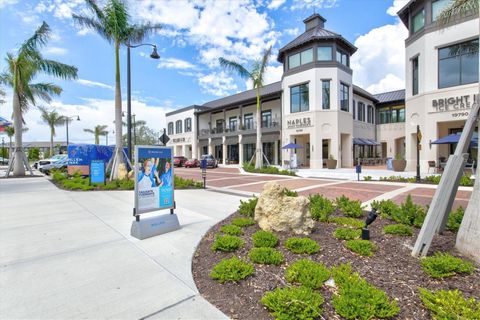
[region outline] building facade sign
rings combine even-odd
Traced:
[[[312,122],[310,117],[302,117],[304,118],[300,118],[289,120],[287,120],[287,128],[291,129],[296,128],[310,127],[312,126]]]
[[[438,99],[432,99],[432,106],[436,112],[442,112],[455,111],[472,108],[473,104],[477,102],[475,95],[464,95],[462,96],[450,97]]]
[[[181,137],[183,138],[176,138],[172,139],[172,142],[175,143],[179,143],[184,142],[186,141],[185,137]]]

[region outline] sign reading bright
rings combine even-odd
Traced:
[[[456,110],[469,109],[473,107],[473,104],[477,102],[476,95],[464,95],[462,96],[452,97],[437,99],[432,100],[432,107],[435,108],[435,111],[440,112],[454,111]]]

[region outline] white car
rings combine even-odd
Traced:
[[[58,161],[63,160],[68,158],[68,155],[64,154],[59,154],[47,159],[43,159],[38,161],[34,163],[33,167],[39,170],[40,171],[42,171],[43,166],[48,165],[49,165]]]

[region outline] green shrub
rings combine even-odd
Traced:
[[[238,211],[239,213],[248,217],[252,218],[254,217],[255,209],[258,199],[257,197],[253,197],[253,198],[246,201],[244,201],[240,200],[240,205]]]
[[[427,176],[424,178],[425,182],[433,184],[437,184],[438,185],[441,179],[441,175],[430,175],[432,176]]]
[[[283,194],[286,196],[293,197],[298,197],[298,193],[295,191],[289,190],[288,188],[284,188]]]
[[[337,198],[336,201],[337,208],[341,211],[348,217],[358,218],[359,217],[363,215],[363,210],[362,206],[361,201],[357,200],[351,200],[343,195],[342,196]]]
[[[222,283],[229,281],[235,282],[244,279],[254,273],[254,269],[253,265],[242,260],[236,257],[233,257],[229,259],[222,259],[219,263],[215,265],[210,274],[210,277],[215,280],[217,280]]]
[[[323,286],[324,282],[329,279],[330,275],[330,270],[322,264],[314,262],[308,259],[301,259],[296,261],[287,268],[285,273],[285,277],[288,282],[293,283],[298,283],[309,288],[313,289],[317,289]]]
[[[211,247],[212,251],[216,251],[231,252],[243,247],[244,243],[244,241],[240,238],[236,236],[228,235],[224,235],[222,236],[217,236],[214,242]]]
[[[385,234],[392,234],[402,236],[411,236],[413,233],[413,231],[411,227],[406,225],[400,224],[392,224],[394,225],[389,225],[385,226],[383,230]]]
[[[225,234],[237,236],[243,234],[242,228],[234,225],[223,225],[220,230]]]
[[[381,216],[385,218],[392,218],[392,217],[395,213],[395,211],[400,210],[400,208],[396,203],[391,200],[382,200],[380,201],[373,201],[371,205],[372,209],[376,209]]]
[[[421,301],[430,312],[433,319],[480,319],[480,301],[475,301],[474,297],[467,300],[459,290],[448,291],[446,290],[439,290],[435,292],[423,288],[419,288]]]
[[[278,288],[273,291],[267,293],[262,297],[261,302],[271,313],[275,319],[283,320],[302,319],[316,319],[320,317],[323,312],[321,305],[323,304],[324,298],[318,293],[306,287],[288,287],[284,288]]]
[[[364,227],[365,223],[364,221],[357,219],[353,218],[341,217],[336,217],[329,219],[329,223],[330,222],[344,226],[349,226],[357,228],[361,228]]]
[[[317,252],[321,249],[318,243],[311,239],[307,238],[292,237],[288,239],[285,242],[284,246],[289,250],[294,253],[299,254],[312,254]]]
[[[447,228],[448,229],[454,232],[457,232],[463,219],[464,214],[464,210],[461,206],[456,210],[451,212],[448,217],[447,226],[446,224]]]
[[[256,169],[254,164],[250,164],[246,161],[243,165],[243,170],[247,172],[254,173],[272,174],[285,175],[293,176],[297,175],[293,172],[288,170],[283,170],[276,168],[278,167],[270,166],[265,166],[261,168],[257,169]]]
[[[427,257],[421,259],[421,265],[423,270],[433,278],[443,278],[452,276],[456,274],[471,274],[475,269],[473,264],[451,255],[447,253],[436,252],[433,256]]]
[[[336,312],[342,317],[348,319],[354,319],[391,318],[397,315],[400,310],[395,300],[390,300],[386,293],[370,284],[356,273],[353,273],[349,264],[344,264],[332,269],[332,274],[336,284],[339,288],[338,293],[333,297],[332,304]]]
[[[58,182],[60,182],[66,179],[66,174],[62,172],[59,170],[53,170],[52,169],[51,174],[53,181]]]
[[[345,244],[348,249],[360,255],[365,256],[372,256],[374,250],[374,246],[370,241],[366,240],[362,240],[358,239],[359,240],[348,240]]]
[[[232,221],[232,225],[234,225],[240,227],[245,227],[253,225],[256,223],[255,220],[254,220],[250,218],[236,218]]]
[[[252,239],[254,247],[275,247],[278,243],[279,240],[277,236],[271,232],[260,230],[259,230],[252,235]]]
[[[203,188],[203,182],[195,181],[193,179],[189,179],[183,178],[179,176],[174,175],[174,188],[177,189],[188,189]]]
[[[332,201],[325,197],[319,194],[309,195],[310,205],[310,211],[312,219],[324,222],[328,221],[330,217],[335,211],[335,207]]]
[[[404,203],[402,203],[399,210],[395,210],[392,214],[392,219],[400,223],[408,225],[412,225],[416,227],[421,227],[426,216],[425,210],[422,206],[413,203],[411,195],[409,194],[406,199]]]
[[[361,234],[361,230],[359,229],[345,228],[337,228],[334,232],[334,237],[338,239],[345,240],[357,239],[360,238]]]
[[[372,176],[365,176],[363,177],[364,181],[371,181],[372,180]]]
[[[260,264],[270,264],[277,265],[281,264],[284,260],[284,256],[281,252],[277,250],[272,248],[261,247],[259,248],[252,248],[249,253],[249,257],[252,262]]]
[[[474,185],[474,181],[470,179],[470,175],[463,175],[460,180],[460,186],[472,186]]]

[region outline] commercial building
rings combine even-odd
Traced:
[[[447,146],[430,146],[428,142],[461,129],[473,101],[473,94],[478,88],[478,27],[478,13],[455,21],[446,28],[436,27],[432,12],[438,12],[440,2],[443,7],[448,0],[429,1],[411,0],[398,14],[411,33],[406,42],[407,64],[406,89],[378,94],[372,94],[352,83],[353,71],[350,66],[350,58],[358,49],[340,35],[324,28],[326,20],[317,13],[304,20],[305,32],[280,49],[277,59],[283,66],[282,81],[264,86],[261,90],[261,108],[262,146],[269,164],[288,164],[292,152],[296,153],[299,167],[322,168],[329,157],[337,160],[337,167],[352,167],[358,158],[377,158],[380,164],[385,158],[400,155],[406,158],[411,171],[416,165],[416,132],[418,123],[423,134],[422,167],[426,172],[428,160],[436,160],[443,155],[448,156],[452,149]],[[191,106],[167,114],[167,126],[171,138],[169,145],[175,146],[175,155],[197,158],[202,154],[212,154],[223,163],[240,163],[251,160],[255,152],[256,132],[256,98],[254,89],[209,102],[201,106]],[[460,48],[454,58],[456,62],[443,60],[449,58],[445,51],[451,48]],[[282,150],[281,147],[289,143],[295,143],[303,147],[295,150]],[[420,28],[417,13],[423,9],[424,24]],[[460,53],[466,45],[473,47],[471,53]],[[189,131],[185,132],[187,119],[192,119]]]

